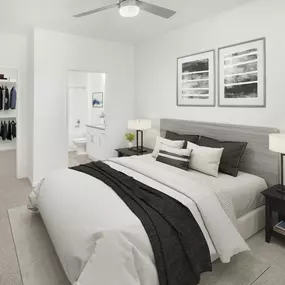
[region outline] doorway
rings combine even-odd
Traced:
[[[88,135],[88,129],[95,125],[102,123],[102,119],[104,113],[105,99],[105,74],[92,72],[78,71],[70,70],[72,71],[68,71],[67,105],[67,120],[68,152],[69,166],[73,166],[91,161],[88,152],[88,145],[90,142]]]

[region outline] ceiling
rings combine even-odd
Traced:
[[[136,43],[166,32],[180,27],[192,22],[200,20],[255,0],[145,0],[145,1],[175,10],[177,13],[172,19],[166,20],[142,11],[136,18],[122,18],[116,8],[82,18],[72,18],[72,15],[83,11],[100,7],[118,2],[117,0],[8,0],[0,0],[1,13],[0,22],[0,30],[7,32],[25,33],[34,27],[37,27],[90,37],[102,38],[121,42]]]

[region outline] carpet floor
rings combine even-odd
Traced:
[[[20,180],[16,179],[16,151],[8,151],[6,152],[0,152],[0,285],[21,285],[22,283],[18,264],[8,217],[7,210],[24,204],[26,203],[28,194],[29,194],[32,188],[27,179],[22,179]]]

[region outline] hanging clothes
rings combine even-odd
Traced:
[[[8,140],[12,140],[12,126],[10,120],[8,123],[7,136],[7,138]]]
[[[12,109],[16,109],[16,108],[17,92],[15,87],[13,87],[10,92],[10,108]]]
[[[4,94],[5,92],[4,99],[4,110],[8,110],[10,108],[9,97],[9,91],[7,87],[5,87],[5,90]]]
[[[1,122],[1,127],[0,132],[0,136],[3,140],[3,137],[4,125],[2,121]]]
[[[16,128],[16,123],[17,122],[13,121],[11,123],[11,133],[13,138],[16,138],[17,133]]]
[[[7,123],[4,121],[5,122],[1,122],[1,134],[2,140],[6,140],[7,139],[8,129]]]
[[[4,91],[2,86],[0,89],[0,110],[3,110],[3,91]]]

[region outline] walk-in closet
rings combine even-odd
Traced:
[[[0,151],[16,151],[17,143],[16,144],[17,136],[17,108],[18,86],[18,71],[12,68],[2,67],[0,65]]]

